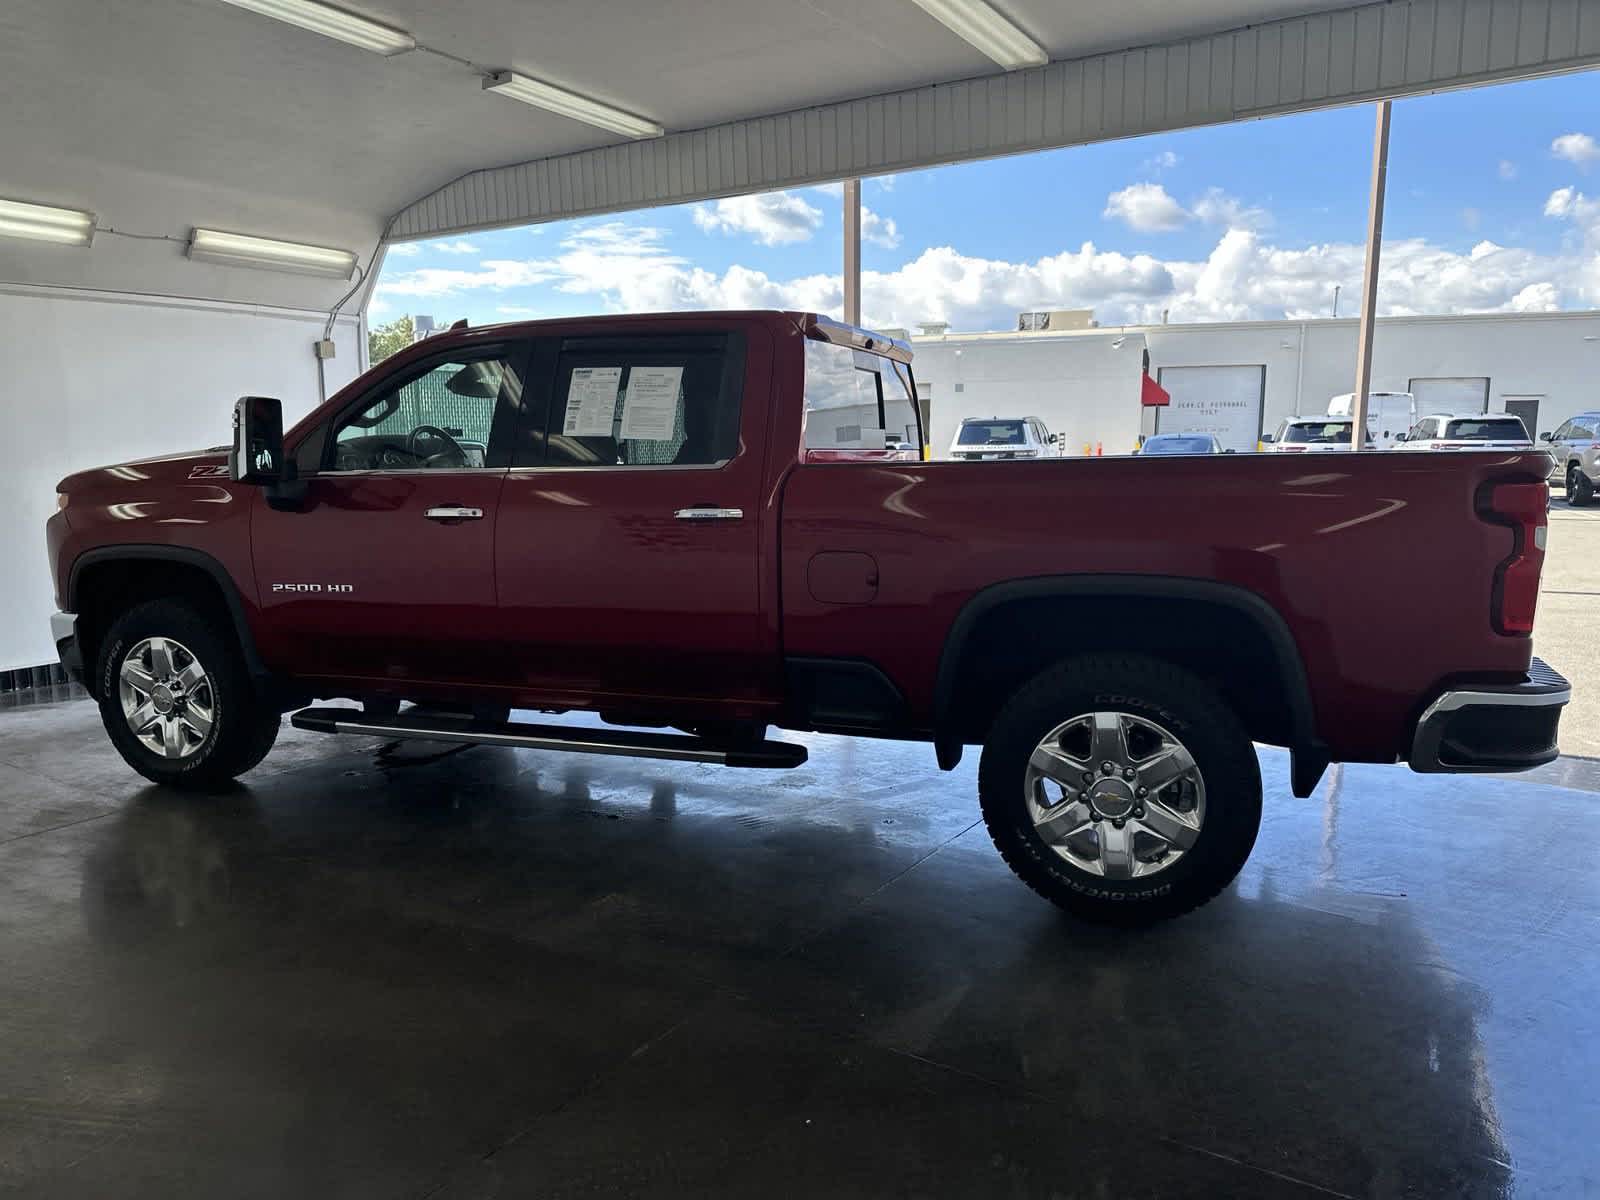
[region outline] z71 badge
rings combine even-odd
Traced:
[[[192,467],[188,479],[204,479],[229,478],[229,469],[225,463],[218,465],[201,465]]]

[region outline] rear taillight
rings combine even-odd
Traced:
[[[1497,567],[1492,596],[1492,621],[1497,632],[1508,635],[1527,635],[1532,633],[1547,536],[1548,485],[1544,482],[1490,484],[1481,511],[1485,519],[1510,527],[1514,533],[1512,553]]]

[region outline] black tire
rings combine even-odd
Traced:
[[[1261,783],[1258,760],[1245,729],[1215,690],[1187,671],[1146,656],[1105,654],[1069,659],[1035,677],[1008,702],[995,719],[983,751],[979,775],[980,802],[987,827],[1000,854],[1018,876],[1043,897],[1076,916],[1107,923],[1140,924],[1182,915],[1209,901],[1233,880],[1252,851],[1261,818]],[[1204,782],[1204,815],[1196,841],[1179,859],[1152,874],[1122,880],[1096,876],[1069,861],[1038,834],[1028,810],[1024,783],[1030,757],[1044,738],[1063,721],[1098,711],[1115,711],[1153,722],[1170,732],[1188,750]]]
[[[1567,476],[1567,500],[1570,506],[1581,507],[1589,505],[1594,498],[1594,486],[1578,463],[1569,466]]]
[[[220,786],[255,767],[274,746],[281,721],[277,708],[264,704],[253,687],[231,627],[184,598],[162,598],[141,603],[115,619],[102,640],[96,666],[102,719],[113,745],[132,768],[150,781],[176,788],[204,789]],[[182,645],[204,668],[212,717],[209,729],[183,757],[165,757],[146,745],[130,727],[124,713],[119,680],[125,657],[149,638],[170,639]]]

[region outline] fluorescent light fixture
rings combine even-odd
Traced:
[[[509,71],[500,71],[483,78],[483,88],[566,117],[636,139],[658,138],[664,131],[661,125],[571,91]]]
[[[1048,62],[1048,56],[1042,47],[984,0],[914,0],[922,9],[1006,70],[1041,66]]]
[[[200,228],[192,231],[187,253],[191,259],[221,263],[227,265],[254,267],[348,279],[353,276],[357,259],[354,252]]]
[[[389,56],[414,50],[417,43],[412,35],[383,24],[313,0],[223,0],[223,2],[282,21],[381,55]]]
[[[74,210],[10,200],[0,200],[0,236],[37,240],[70,245],[87,246],[91,243],[95,229],[94,214]]]

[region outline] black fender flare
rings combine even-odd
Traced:
[[[222,563],[207,553],[186,547],[154,544],[124,544],[98,547],[83,552],[73,562],[68,575],[66,603],[73,612],[80,611],[79,578],[85,569],[110,562],[141,561],[169,562],[203,570],[217,585],[230,615],[248,672],[259,684],[271,677],[259,655],[237,584]]]
[[[1309,796],[1331,759],[1318,735],[1308,680],[1299,648],[1282,614],[1261,595],[1242,587],[1210,580],[1171,576],[1130,574],[1085,574],[1029,577],[995,584],[980,590],[963,605],[947,632],[938,663],[932,710],[935,744],[941,765],[960,761],[962,739],[954,724],[955,690],[964,647],[981,618],[1000,605],[1018,600],[1048,598],[1117,597],[1198,601],[1236,611],[1251,621],[1267,640],[1281,687],[1288,698],[1291,734],[1292,784],[1296,796]]]

